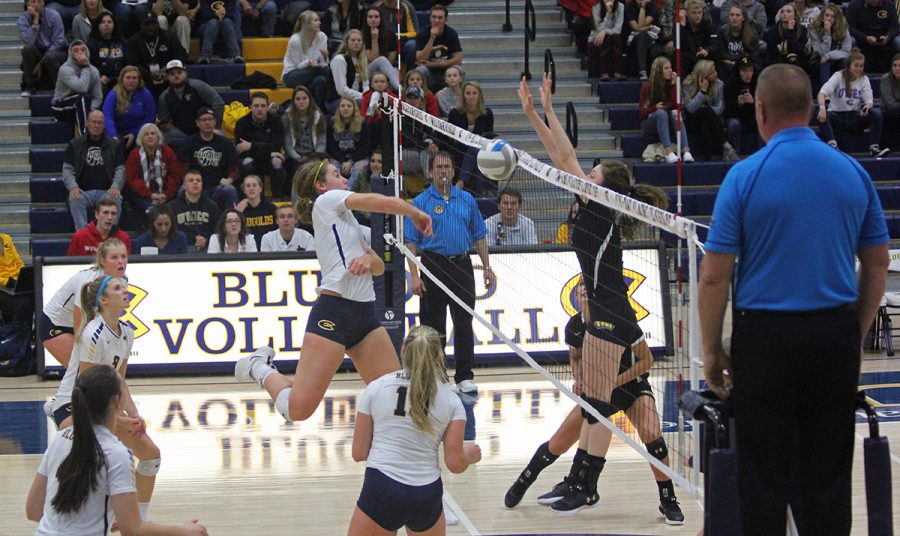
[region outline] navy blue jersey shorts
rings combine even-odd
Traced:
[[[382,326],[375,316],[375,302],[362,302],[350,300],[340,297],[322,294],[312,307],[306,328],[306,332],[315,334],[340,344],[347,348],[352,348],[361,342],[367,335]]]
[[[640,377],[614,389],[610,398],[610,403],[621,411],[627,411],[635,402],[640,396],[649,396],[654,399],[652,388],[647,379],[646,374]]]
[[[440,518],[443,512],[442,498],[443,486],[440,478],[429,484],[422,486],[413,486],[400,483],[374,468],[367,468],[362,489],[357,504],[362,512],[387,531],[396,531],[405,526],[413,531],[422,532],[432,528]]]
[[[45,313],[41,312],[38,318],[37,327],[37,336],[39,341],[43,342],[65,333],[71,334],[75,333],[72,327],[56,326]]]

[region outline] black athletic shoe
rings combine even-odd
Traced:
[[[660,513],[664,516],[668,525],[684,525],[684,516],[677,501],[673,500],[671,501],[660,503],[659,509]]]
[[[507,491],[504,498],[504,503],[507,508],[512,509],[518,505],[522,499],[525,493],[529,488],[532,482],[528,482],[520,476]]]
[[[588,496],[586,491],[579,489],[573,489],[572,493],[556,501],[549,507],[561,515],[571,516],[575,515],[582,510],[594,507],[599,501],[599,496],[596,492]]]
[[[574,488],[566,478],[563,481],[554,486],[552,490],[538,497],[537,502],[542,505],[550,505],[572,493]]]

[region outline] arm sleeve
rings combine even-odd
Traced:
[[[142,101],[144,114],[143,123],[156,123],[156,116],[157,114],[156,103],[151,93],[145,87],[139,96]]]
[[[283,145],[287,157],[299,161],[301,156],[296,152],[290,124],[289,120],[289,116],[286,114],[282,116],[282,123],[284,135],[284,141]]]
[[[64,158],[64,162],[62,168],[62,179],[67,190],[71,190],[77,187],[77,181],[74,174],[75,166],[74,167],[75,159],[73,145],[70,142],[67,146]]]
[[[103,103],[102,110],[105,117],[105,133],[111,137],[117,137],[117,132],[115,125],[114,117],[116,106],[116,94],[114,91],[110,91],[107,95]]]
[[[890,76],[882,76],[880,80],[880,86],[882,103],[881,104],[884,109],[891,112],[896,112],[900,111],[900,104],[894,94],[891,85],[891,81]]]
[[[133,460],[130,451],[123,445],[116,445],[116,447],[106,452],[107,462],[107,471],[109,490],[110,496],[136,492],[133,473]]]
[[[39,29],[31,26],[31,18],[27,12],[22,12],[17,20],[17,24],[20,34],[20,38],[24,45],[34,45],[37,40]]]
[[[163,146],[163,155],[167,168],[167,174],[164,194],[165,193],[167,201],[175,198],[179,189],[183,182],[184,167],[171,148],[167,146]],[[133,150],[132,155],[139,153]]]
[[[724,83],[718,78],[716,82],[717,86],[717,90],[715,100],[709,103],[710,106],[716,114],[721,117],[724,111]]]
[[[114,174],[111,187],[120,190],[122,190],[125,184],[125,160],[123,152],[124,143],[118,143],[115,149],[115,165]]]
[[[172,117],[168,105],[166,101],[166,97],[171,90],[167,88],[160,96],[157,105],[157,118],[160,123],[167,122],[172,122]]]
[[[880,201],[870,176],[868,174],[857,161],[852,160],[853,165],[858,171],[866,189],[869,202],[865,217],[860,232],[860,245],[864,246],[879,245],[887,242],[890,238]]]
[[[874,105],[873,92],[870,79],[866,76],[861,76],[861,99],[864,105]]]
[[[48,14],[48,11],[52,11],[45,8],[44,14],[44,18],[51,27],[52,39],[52,44],[49,46],[48,51],[62,50],[66,50],[67,44],[63,22],[60,15],[54,11],[53,14]]]
[[[220,247],[218,237],[219,236],[215,234],[213,234],[208,237],[207,253],[211,254],[216,253],[220,253]]]
[[[729,173],[721,186],[714,205],[713,214],[713,224],[710,229],[705,246],[711,251],[727,254],[738,254],[740,250],[741,223],[738,217],[742,212],[739,196],[736,190],[735,169],[740,166],[735,166]]]
[[[262,236],[260,247],[260,252],[270,252],[277,251],[273,244],[275,237],[272,233],[278,231],[268,232]]]
[[[488,231],[477,205],[474,199],[471,195],[467,195],[467,203],[469,206],[469,227],[473,242],[476,241],[487,236]]]
[[[362,392],[359,397],[358,402],[357,411],[371,416],[372,408],[371,410],[372,402],[372,390],[377,387],[377,383],[373,384],[369,384]]]

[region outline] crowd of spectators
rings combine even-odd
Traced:
[[[874,106],[866,72],[881,75],[886,90],[897,85],[892,63],[900,52],[897,5],[887,0],[852,0],[818,5],[814,0],[686,0],[676,15],[674,0],[564,0],[579,54],[592,65],[601,82],[622,78],[629,73],[644,81],[639,104],[641,129],[662,145],[662,158],[669,162],[694,160],[687,141],[689,135],[697,157],[736,160],[742,149],[748,152],[761,140],[756,136],[752,109],[755,78],[765,66],[781,63],[795,64],[808,71],[815,92],[829,103],[810,118],[819,125],[821,137],[836,147],[841,145],[841,132],[870,133],[870,153],[877,157],[890,152],[880,144],[882,129],[900,130],[897,122],[882,121],[883,111]],[[682,138],[683,154],[674,154],[674,122],[671,116],[675,95],[663,90],[664,80],[673,80],[657,61],[663,57],[675,72],[674,25],[681,24],[681,68],[674,76],[682,78],[686,130]],[[895,105],[889,90],[885,112]],[[861,62],[854,71],[850,56]]]

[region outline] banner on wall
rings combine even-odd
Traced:
[[[317,297],[315,290],[322,276],[316,258],[244,258],[228,258],[182,260],[178,257],[135,257],[128,267],[130,305],[121,318],[135,330],[135,341],[129,363],[135,367],[151,366],[166,373],[189,372],[191,365],[231,363],[260,346],[269,345],[276,349],[278,360],[290,361],[298,359],[308,314]],[[483,288],[480,261],[474,256],[477,299],[475,309],[503,333],[528,352],[565,352],[564,326],[578,309],[573,292],[580,272],[574,252],[561,252],[492,253],[490,260],[499,284],[491,292]],[[652,349],[665,348],[670,340],[666,294],[667,284],[660,271],[660,249],[625,250],[625,276],[632,304]],[[39,301],[45,304],[65,281],[88,264],[67,259],[50,259],[40,265]],[[405,297],[405,312],[399,308],[378,309],[382,321],[407,327],[418,324],[419,299],[407,290]],[[474,322],[477,355],[513,356],[512,350],[480,323]],[[62,366],[45,351],[40,374],[59,370]],[[446,353],[453,355],[452,330]]]

